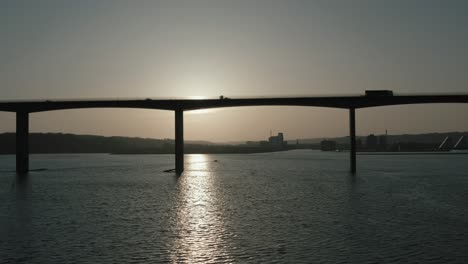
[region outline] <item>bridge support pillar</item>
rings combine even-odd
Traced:
[[[16,170],[17,174],[21,175],[26,174],[29,170],[29,112],[17,112],[16,115]]]
[[[176,166],[175,170],[177,175],[181,175],[184,170],[184,143],[183,122],[183,110],[177,109],[175,112],[175,164]]]
[[[355,110],[356,109],[353,108],[349,109],[350,134],[350,172],[353,174],[357,173],[356,172],[356,142],[355,123]]]

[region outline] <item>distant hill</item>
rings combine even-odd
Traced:
[[[141,138],[119,137],[109,137],[89,135],[82,135],[55,133],[30,133],[30,153],[106,153],[128,151],[139,149],[169,148],[169,146],[174,145],[174,140],[168,139],[149,139]],[[15,153],[15,133],[5,133],[0,135],[0,154],[10,154]]]
[[[82,135],[55,133],[30,133],[29,140],[30,153],[102,153],[125,154],[165,154],[174,153],[174,139],[156,139],[129,137],[110,137],[90,135]],[[266,146],[236,146],[225,144],[217,144],[207,141],[185,141],[185,153],[252,153],[278,151],[277,149]],[[15,133],[4,133],[0,135],[0,154],[14,154],[16,151],[16,137]]]

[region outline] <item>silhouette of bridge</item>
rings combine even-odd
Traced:
[[[355,122],[355,110],[361,108],[396,105],[438,103],[468,103],[468,95],[462,94],[453,95],[448,94],[440,95],[404,95],[380,94],[376,93],[375,95],[369,94],[362,96],[285,97],[281,98],[236,98],[238,99],[220,97],[219,99],[153,99],[131,100],[56,100],[32,101],[0,102],[0,111],[16,112],[16,170],[19,175],[29,172],[29,114],[39,112],[72,109],[97,108],[130,108],[147,109],[170,110],[175,112],[175,157],[176,173],[181,174],[184,169],[184,142],[183,115],[185,111],[214,108],[252,106],[303,106],[337,108],[349,110],[350,142],[350,169],[351,173],[356,173],[356,145]]]

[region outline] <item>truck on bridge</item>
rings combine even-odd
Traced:
[[[365,92],[365,96],[393,96],[393,91],[389,90],[366,90]]]

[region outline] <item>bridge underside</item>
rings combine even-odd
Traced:
[[[0,102],[0,111],[16,112],[16,170],[20,175],[29,172],[29,113],[58,110],[92,108],[132,108],[168,110],[175,111],[175,155],[176,173],[181,174],[184,170],[184,148],[183,125],[183,112],[191,110],[227,107],[254,106],[310,106],[349,109],[350,135],[350,169],[351,173],[356,173],[355,109],[370,107],[395,105],[433,103],[468,103],[468,95],[413,95],[409,96],[352,96],[330,97],[307,97],[285,98],[266,98],[232,99],[227,98],[192,100],[154,100],[150,99],[140,100],[104,100],[82,101],[48,101],[12,102]]]
[[[18,112],[16,115],[16,170],[18,175],[24,175],[28,173],[29,169],[29,113],[25,112]],[[179,109],[175,111],[175,171],[177,175],[181,175],[184,170],[184,124],[183,117],[184,111]],[[351,173],[356,173],[356,150],[355,127],[355,109],[350,109],[349,119],[350,125],[350,169]]]
[[[16,113],[16,170],[17,174],[22,176],[27,174],[29,171],[29,113],[21,112]],[[175,113],[175,164],[176,166],[175,171],[177,175],[183,174],[184,169],[184,143],[183,120],[183,111],[178,109]]]

